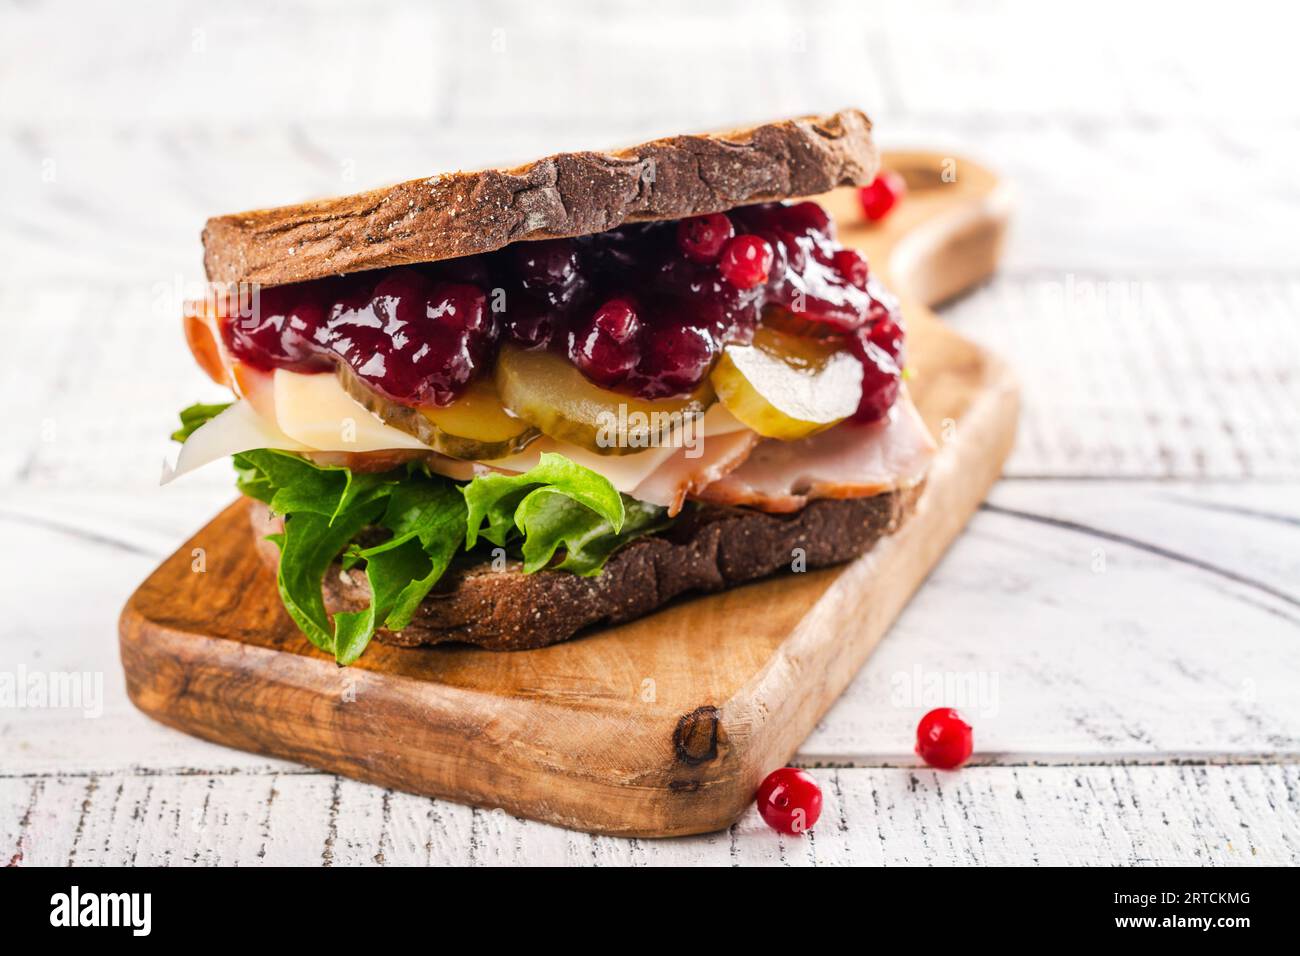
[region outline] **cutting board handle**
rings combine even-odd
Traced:
[[[991,275],[998,262],[1012,206],[1011,192],[1006,183],[988,169],[968,159],[936,152],[888,151],[882,154],[881,167],[901,173],[907,184],[908,192],[883,221],[871,224],[863,216],[852,190],[843,190],[824,198],[840,226],[840,240],[865,252],[873,270],[890,289],[911,302],[932,307],[969,290]]]

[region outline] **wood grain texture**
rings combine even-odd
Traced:
[[[282,610],[272,582],[251,546],[244,504],[234,505],[169,558],[131,598],[121,618],[121,647],[129,694],[144,713],[207,739],[300,761],[377,783],[599,832],[659,836],[710,831],[726,826],[748,806],[761,776],[788,760],[810,728],[848,684],[925,575],[960,531],[997,476],[1014,437],[1017,400],[1013,381],[1002,365],[942,326],[915,299],[907,309],[912,393],[929,429],[945,438],[914,513],[897,532],[845,567],[779,578],[684,602],[642,619],[541,650],[498,655],[466,648],[418,650],[374,646],[355,669],[341,672],[302,638]],[[883,264],[900,238],[922,231],[926,242],[914,241],[899,291],[947,263],[965,285],[981,279],[993,265],[993,255],[952,237],[980,216],[996,180],[986,174],[953,189],[917,184],[918,202],[908,230],[885,233],[842,216],[841,239],[869,245]],[[913,155],[901,159],[919,171],[940,159]],[[198,552],[207,558],[203,574],[191,567]]]

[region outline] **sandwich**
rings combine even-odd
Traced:
[[[232,402],[188,407],[173,438],[182,444],[165,480],[230,455],[238,489],[249,500],[250,534],[275,579],[285,610],[309,641],[343,665],[355,662],[372,639],[407,646],[461,642],[499,651],[537,648],[651,613],[673,599],[851,560],[900,526],[916,505],[935,446],[905,389],[904,325],[897,303],[860,253],[837,242],[835,224],[812,196],[873,181],[879,159],[865,115],[848,110],[715,134],[675,136],[616,151],[563,153],[522,166],[441,175],[341,198],[212,218],[202,234],[209,295],[183,309],[184,336],[201,369],[232,392]]]

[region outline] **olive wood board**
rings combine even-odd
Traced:
[[[679,601],[650,616],[538,650],[498,653],[460,645],[409,649],[373,643],[356,665],[342,669],[299,634],[280,605],[273,576],[256,554],[244,501],[233,503],[160,565],[131,597],[120,619],[120,649],[130,698],[140,710],[165,724],[231,747],[281,757],[379,785],[480,806],[581,830],[629,836],[671,836],[724,829],[746,810],[763,775],[784,764],[861,667],[901,610],[985,497],[1013,444],[1018,408],[1017,385],[1004,365],[936,320],[927,307],[979,283],[994,269],[1009,210],[1006,188],[993,174],[970,161],[927,153],[886,153],[883,164],[904,174],[910,193],[880,225],[863,222],[851,189],[820,197],[838,221],[841,241],[866,251],[873,269],[904,299],[911,394],[940,446],[915,512],[902,528],[859,559],[829,570],[788,574],[723,592]],[[196,573],[193,554],[202,548],[205,570]]]

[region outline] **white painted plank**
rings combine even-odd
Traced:
[[[1023,408],[1017,446],[1005,470],[1011,476],[1138,478],[1293,478],[1300,475],[1300,392],[1294,379],[1300,364],[1300,280],[1150,280],[1065,274],[1028,280],[1000,278],[944,313],[954,327],[1006,359],[1022,383]]]
[[[0,824],[8,842],[0,850],[10,857],[21,849],[24,864],[317,865],[841,865],[1168,865],[1172,864],[1295,865],[1300,862],[1300,813],[1292,796],[1300,783],[1300,766],[1159,766],[971,768],[955,773],[897,769],[814,770],[825,799],[822,819],[805,838],[783,837],[766,828],[753,809],[728,832],[670,840],[617,840],[522,821],[499,811],[474,810],[315,774],[137,775],[127,772],[92,777],[44,778],[0,777]],[[12,809],[31,803],[27,824],[15,829]]]
[[[39,794],[40,778],[24,778],[10,777],[0,782],[0,865],[19,865],[26,862],[24,851],[26,830],[30,827],[35,804]]]
[[[914,729],[921,714],[935,706],[957,706],[972,720],[979,759],[995,762],[1060,761],[1101,753],[1113,759],[1211,758],[1224,753],[1300,756],[1300,589],[1300,487],[1294,484],[1271,486],[1005,481],[922,587],[854,682],[800,748],[800,759],[813,762],[910,764]]]
[[[0,120],[74,125],[164,123],[182,125],[203,119],[237,125],[269,120],[282,123],[323,117],[380,115],[417,123],[446,105],[447,78],[439,84],[440,65],[448,62],[434,46],[448,19],[435,5],[416,3],[271,5],[242,0],[218,4],[147,2],[122,11],[67,0],[36,6],[17,6],[6,9],[0,49],[14,76],[24,77],[23,95],[4,98]]]

